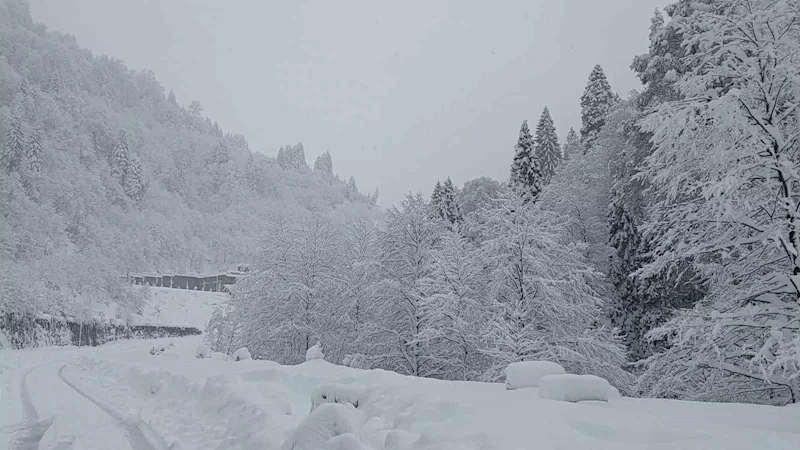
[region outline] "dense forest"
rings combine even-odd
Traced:
[[[280,148],[276,159],[250,150],[245,137],[227,133],[203,114],[203,107],[195,101],[184,106],[160,85],[152,72],[133,72],[120,61],[81,49],[73,37],[46,30],[45,26],[32,22],[26,1],[6,0],[0,3],[0,128],[2,139],[0,190],[0,310],[91,316],[92,304],[111,302],[134,307],[137,300],[118,279],[135,272],[196,273],[235,268],[237,264],[251,262],[268,223],[286,215],[320,214],[343,223],[354,218],[373,220],[377,196],[360,193],[353,178],[343,182],[334,172],[331,154],[325,153],[309,168],[301,143]]]
[[[5,0],[0,49],[0,129],[3,133],[1,308],[30,310],[38,297],[58,308],[123,296],[116,277],[128,270],[204,270],[204,263],[224,264],[246,258],[253,270],[233,287],[231,302],[215,311],[206,337],[214,350],[228,352],[246,346],[255,357],[291,364],[303,362],[308,349],[319,343],[331,363],[444,379],[498,381],[509,362],[543,359],[560,363],[571,373],[600,375],[628,395],[700,400],[783,404],[800,402],[800,217],[799,94],[800,2],[793,0],[681,0],[652,15],[648,53],[632,56],[631,66],[643,88],[622,96],[615,92],[598,64],[590,71],[580,102],[582,124],[568,132],[562,146],[547,106],[530,105],[540,113],[534,129],[522,120],[516,147],[508,150],[509,177],[505,180],[478,178],[457,187],[445,172],[429,193],[412,193],[383,212],[374,207],[376,198],[337,178],[327,152],[309,169],[301,144],[281,148],[275,160],[249,150],[244,137],[228,135],[204,116],[196,101],[182,108],[148,72],[134,73],[117,61],[80,50],[73,40],[32,23],[24,2]]]

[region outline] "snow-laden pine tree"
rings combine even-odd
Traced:
[[[684,57],[685,65],[695,68],[682,75],[676,85],[685,99],[666,103],[642,122],[645,129],[653,133],[654,153],[646,159],[645,175],[651,186],[654,216],[644,229],[659,236],[650,249],[654,259],[641,271],[645,274],[676,268],[690,260],[708,283],[707,296],[693,309],[684,311],[652,333],[654,338],[668,338],[669,348],[648,359],[641,389],[651,395],[775,403],[800,401],[800,240],[797,233],[800,226],[800,167],[796,154],[799,145],[797,89],[791,88],[800,82],[798,47],[800,43],[800,4],[778,0],[743,0],[700,5],[674,22],[691,52]]]
[[[584,152],[588,151],[596,140],[600,130],[605,123],[605,119],[612,106],[615,101],[615,96],[600,65],[596,64],[591,72],[586,86],[584,92],[581,97],[581,110],[582,126],[580,132]]]
[[[42,168],[44,158],[41,139],[41,132],[39,128],[34,128],[28,141],[26,148],[26,156],[28,163],[29,169],[34,172],[40,172]]]
[[[571,126],[567,135],[565,143],[563,147],[563,159],[566,161],[576,156],[574,155],[582,154],[583,152],[578,134],[575,131]]]
[[[130,158],[130,154],[128,146],[127,136],[124,130],[121,130],[110,155],[111,174],[115,178],[122,184],[124,184],[124,178],[127,171]]]
[[[346,194],[348,199],[353,200],[357,199],[358,190],[354,176],[351,175],[348,179],[346,186]]]
[[[527,201],[535,201],[541,190],[542,182],[541,168],[535,154],[535,144],[530,132],[526,119],[522,124],[520,129],[518,141],[515,147],[515,153],[510,172],[509,185],[520,195]]]
[[[601,276],[585,261],[579,245],[563,243],[559,217],[509,191],[504,191],[499,199],[492,207],[481,212],[486,217],[479,225],[485,238],[482,249],[488,269],[488,288],[494,311],[487,333],[488,344],[485,353],[492,358],[492,367],[485,373],[488,380],[498,380],[510,362],[529,360],[548,360],[561,364],[571,373],[593,374],[604,377],[616,386],[627,389],[629,385],[629,376],[622,368],[625,362],[625,352],[618,339],[609,329],[596,326],[597,320],[602,314],[602,301],[592,287]]]
[[[319,156],[315,161],[314,168],[314,172],[321,174],[326,180],[332,180],[334,176],[332,158],[329,152],[327,151]]]
[[[535,137],[535,151],[536,157],[539,162],[542,176],[542,186],[549,184],[562,157],[558,138],[554,124],[548,108],[545,105],[536,128]]]
[[[429,203],[432,212],[431,213],[433,217],[442,217],[443,190],[440,180],[437,181],[432,191],[431,196]]]
[[[142,165],[138,156],[134,154],[130,154],[127,164],[123,179],[123,189],[126,195],[136,203],[139,204],[141,203],[147,190],[147,186],[144,180]]]
[[[18,170],[25,154],[25,148],[24,133],[19,108],[15,108],[15,112],[12,116],[7,130],[5,136],[4,144],[0,156],[0,163],[7,172],[12,172]]]
[[[231,152],[229,147],[224,141],[220,141],[219,144],[214,147],[209,161],[211,164],[215,164],[220,165],[225,164],[229,162],[231,157]]]
[[[448,367],[443,342],[434,331],[442,328],[441,315],[435,314],[430,281],[433,269],[433,248],[442,228],[442,221],[431,217],[429,205],[420,194],[408,194],[400,203],[399,207],[392,207],[386,211],[381,239],[382,295],[375,300],[381,302],[377,326],[384,331],[382,338],[385,347],[375,357],[380,367],[406,374],[418,376],[444,376]]]
[[[442,186],[442,197],[440,207],[440,211],[441,217],[449,222],[449,223],[454,224],[462,220],[462,215],[459,200],[459,194],[450,177],[447,177]]]

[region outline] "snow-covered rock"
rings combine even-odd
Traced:
[[[322,404],[329,403],[350,404],[357,408],[366,396],[367,392],[365,388],[352,385],[340,384],[323,384],[315,388],[312,394],[312,411]]]
[[[209,358],[211,353],[209,347],[203,344],[199,344],[196,350],[196,358],[200,359]]]
[[[281,446],[281,450],[317,450],[324,444],[335,437],[349,433],[355,435],[357,431],[356,423],[353,419],[353,415],[356,411],[353,406],[333,403],[328,403],[319,406],[299,424],[292,434]]]
[[[541,378],[538,388],[540,398],[547,399],[571,402],[590,400],[608,401],[612,389],[609,383],[605,379],[591,375],[559,374],[561,375],[548,375]]]
[[[251,360],[252,360],[252,357],[249,351],[246,347],[243,347],[238,349],[233,353],[232,357],[234,361]]]
[[[313,346],[307,350],[306,355],[306,361],[318,359],[324,359],[324,355],[323,353],[321,344],[318,343]]]
[[[506,390],[512,390],[529,387],[536,387],[544,376],[550,375],[565,374],[566,372],[562,366],[556,363],[548,361],[525,361],[521,362],[515,362],[508,365],[505,372],[506,378]]]

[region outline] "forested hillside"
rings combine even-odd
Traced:
[[[352,177],[346,183],[334,173],[332,156],[325,152],[311,169],[306,162],[302,144],[288,145],[274,159],[249,148],[246,137],[227,133],[204,114],[200,103],[178,100],[159,83],[154,73],[130,71],[121,61],[81,49],[73,37],[53,32],[32,20],[25,0],[0,1],[0,164],[0,311],[66,313],[78,317],[98,302],[134,303],[120,286],[119,277],[135,271],[196,272],[225,269],[251,260],[269,222],[278,218],[312,213],[343,222],[351,218],[375,216],[376,195],[361,195]]]
[[[253,274],[238,285],[233,304],[216,315],[212,332],[217,346],[247,345],[256,355],[286,363],[300,362],[309,347],[320,341],[329,360],[357,367],[377,367],[414,375],[449,379],[498,380],[509,362],[544,359],[562,364],[569,372],[602,375],[622,391],[638,395],[686,399],[780,404],[800,402],[800,197],[798,87],[800,35],[800,2],[771,0],[680,0],[651,18],[649,53],[632,57],[631,67],[644,86],[624,98],[614,92],[599,64],[591,70],[581,101],[581,132],[570,129],[562,148],[548,107],[544,107],[534,130],[523,121],[515,148],[508,151],[509,179],[501,183],[487,178],[472,179],[459,190],[445,172],[429,197],[413,193],[388,211],[378,229],[356,228],[342,237],[316,222],[276,229]]]

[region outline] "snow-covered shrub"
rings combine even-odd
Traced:
[[[252,360],[252,357],[249,351],[246,347],[243,347],[238,349],[233,353],[232,357],[234,361],[251,360]]]
[[[306,355],[306,361],[318,359],[324,359],[324,355],[321,344],[319,342],[307,350]]]
[[[350,354],[343,357],[342,361],[342,365],[353,368],[360,369],[371,369],[369,362],[366,356],[362,354]]]
[[[210,352],[209,347],[203,344],[199,344],[197,348],[196,353],[196,358],[202,359],[210,357]]]
[[[611,392],[611,387],[605,379],[591,375],[559,374],[561,375],[548,375],[543,377],[539,382],[539,398],[572,402],[591,400],[607,401]]]
[[[512,390],[529,387],[537,387],[542,377],[549,375],[565,374],[566,372],[562,365],[548,361],[523,361],[521,362],[515,362],[508,365],[505,372],[506,376],[505,384],[507,390]]]
[[[356,434],[356,426],[353,415],[357,412],[353,406],[333,403],[322,404],[317,408],[299,424],[293,433],[281,446],[281,450],[316,450],[328,441],[338,436],[349,433]]]
[[[312,411],[322,404],[331,403],[350,404],[357,408],[367,394],[366,390],[353,385],[339,384],[326,384],[316,387],[312,393]]]

